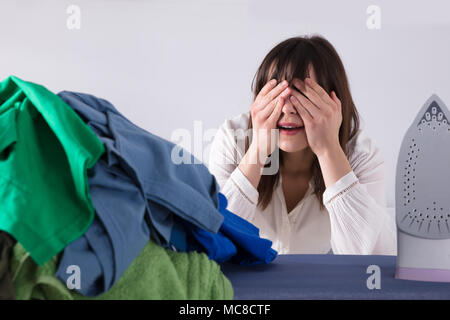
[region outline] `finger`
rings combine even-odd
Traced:
[[[277,96],[279,97],[277,97],[271,101],[269,103],[267,106],[262,108],[259,112],[262,112],[261,116],[267,119],[273,111],[276,105],[280,98],[286,98],[291,94],[292,90],[292,89],[288,87]]]
[[[282,96],[281,95],[278,99],[278,101],[274,110],[270,116],[269,115],[268,121],[271,122],[276,128],[276,123],[277,123],[279,118],[281,114],[282,109],[285,102],[286,97]]]
[[[306,86],[305,82],[301,81],[301,80],[296,78],[293,81],[294,86],[299,89],[301,93],[305,96],[319,109],[323,109],[327,108],[327,107],[318,94],[310,87]]]
[[[308,111],[314,119],[315,118],[319,117],[321,112],[320,109],[307,98],[306,98],[300,93],[295,90],[292,90],[292,96],[294,96],[304,108],[308,110]]]
[[[333,92],[332,90],[331,97],[335,103],[339,111],[341,111],[342,105],[340,100],[337,96],[334,90]]]
[[[263,106],[268,104],[282,93],[288,86],[288,82],[285,80],[284,80],[271,90],[262,98],[261,103]]]
[[[277,82],[277,80],[276,79],[272,79],[266,83],[260,91],[255,99],[255,100],[260,99],[263,97],[274,88]]]
[[[295,96],[292,96],[291,95],[290,100],[299,113],[302,119],[305,124],[305,126],[308,125],[308,126],[312,123],[313,119],[309,113],[306,108],[304,108],[300,102]]]
[[[316,82],[314,80],[310,78],[306,78],[305,81],[306,86],[312,89],[315,93],[325,104],[325,105],[329,104],[333,105],[334,101],[333,101],[325,90]]]
[[[279,101],[280,97],[279,98],[272,100],[269,104],[259,111],[260,114],[262,119],[267,119],[272,113],[276,106]]]

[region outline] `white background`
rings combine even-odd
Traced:
[[[396,161],[402,138],[421,106],[432,93],[437,94],[450,107],[450,2],[445,0],[409,1],[296,1],[176,0],[118,1],[108,0],[46,1],[2,0],[0,4],[0,75],[2,79],[12,74],[26,80],[42,84],[54,92],[65,89],[90,93],[108,99],[124,114],[140,126],[169,140],[174,130],[182,128],[193,131],[195,121],[202,121],[203,130],[216,128],[226,119],[248,110],[252,99],[251,82],[262,59],[273,46],[291,36],[317,33],[323,35],[335,46],[346,67],[354,100],[362,117],[362,126],[382,150],[388,168],[388,205],[393,206]],[[81,8],[81,30],[69,30],[66,25],[67,16],[66,9],[73,3]],[[381,10],[381,30],[369,30],[365,24],[368,17],[366,10],[369,5],[378,5]],[[205,151],[209,142],[205,140]]]

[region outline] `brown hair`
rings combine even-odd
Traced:
[[[308,70],[311,65],[317,77],[318,84],[323,87],[329,95],[334,90],[342,105],[342,123],[339,130],[339,139],[341,147],[348,158],[353,149],[347,145],[348,141],[356,135],[360,124],[358,112],[352,99],[346,73],[342,61],[331,43],[319,35],[292,37],[276,45],[266,56],[258,69],[252,82],[252,90],[254,94],[254,99],[269,79],[275,79],[279,82],[285,79],[291,83],[293,78],[303,79],[308,76]],[[274,188],[279,180],[280,169],[275,175],[262,175],[257,189],[259,193],[258,205],[264,210],[271,200]],[[323,200],[323,194],[325,190],[325,185],[319,163],[316,154],[312,165],[312,174],[314,186],[314,193],[319,201],[321,210],[324,209]],[[247,151],[250,143],[248,136],[245,145],[245,151]],[[252,119],[250,115],[248,129],[252,129]],[[281,165],[283,157],[283,151],[279,150]]]

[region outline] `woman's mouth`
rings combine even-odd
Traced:
[[[280,134],[287,135],[294,135],[304,130],[304,126],[293,123],[280,123],[277,125],[277,129],[279,129]]]

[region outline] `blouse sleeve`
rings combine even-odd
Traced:
[[[351,171],[325,190],[323,197],[323,202],[330,214],[331,230],[331,244],[333,252],[337,254],[373,254],[396,255],[396,244],[395,223],[387,209],[385,178],[385,162],[379,150],[371,139],[365,138],[361,143],[350,158]]]
[[[215,177],[220,187],[222,193],[227,197],[228,203],[228,210],[249,221],[253,220],[259,194],[257,190],[251,183],[238,167],[239,162],[242,158],[244,152],[238,148],[238,144],[233,129],[228,126],[226,121],[219,129],[214,138],[210,148],[208,166],[209,170]]]

